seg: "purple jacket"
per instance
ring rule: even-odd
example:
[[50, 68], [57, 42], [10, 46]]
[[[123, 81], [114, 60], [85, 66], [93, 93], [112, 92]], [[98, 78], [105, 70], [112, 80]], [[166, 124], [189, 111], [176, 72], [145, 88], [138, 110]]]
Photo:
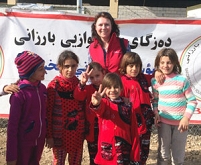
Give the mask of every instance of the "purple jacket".
[[21, 80], [19, 83], [20, 91], [11, 95], [10, 100], [10, 114], [8, 123], [7, 134], [7, 151], [6, 160], [9, 161], [17, 160], [17, 156], [20, 145], [24, 145], [35, 146], [39, 144], [45, 144], [40, 142], [45, 140], [46, 130], [46, 96], [47, 94], [45, 85], [39, 82], [35, 85], [27, 80]]

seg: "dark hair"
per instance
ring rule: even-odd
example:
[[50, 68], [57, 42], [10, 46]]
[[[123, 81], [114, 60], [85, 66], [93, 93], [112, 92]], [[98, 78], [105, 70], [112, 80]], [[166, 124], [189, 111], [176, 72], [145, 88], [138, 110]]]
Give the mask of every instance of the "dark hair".
[[133, 64], [139, 66], [140, 66], [140, 72], [142, 69], [142, 62], [140, 57], [137, 53], [133, 52], [126, 52], [123, 56], [120, 63], [120, 67], [119, 70], [121, 74], [126, 74], [126, 68], [129, 64]]
[[95, 69], [102, 72], [103, 74], [105, 72], [104, 68], [97, 62], [93, 62], [89, 63], [89, 70], [94, 69]]
[[76, 61], [78, 65], [79, 63], [79, 59], [77, 55], [73, 52], [68, 50], [64, 50], [59, 56], [57, 61], [57, 65], [61, 66], [62, 67], [63, 67], [65, 60], [70, 59], [72, 59]]
[[121, 79], [119, 75], [115, 73], [107, 73], [104, 77], [102, 83], [102, 85], [103, 89], [107, 87], [109, 87], [109, 88], [113, 86], [116, 87], [121, 87], [119, 88], [123, 89], [123, 85]]
[[117, 34], [115, 35], [119, 37], [120, 33], [119, 27], [118, 26], [115, 22], [114, 18], [112, 17], [110, 13], [106, 12], [102, 12], [98, 13], [95, 17], [95, 19], [92, 25], [91, 26], [92, 39], [96, 38], [101, 46], [103, 45], [103, 43], [99, 35], [98, 35], [95, 27], [98, 19], [101, 17], [103, 17], [109, 19], [111, 23], [112, 28], [110, 36], [110, 38], [112, 34], [115, 33]]
[[155, 70], [158, 70], [159, 68], [160, 61], [161, 57], [165, 56], [169, 57], [170, 60], [173, 65], [174, 65], [173, 70], [174, 73], [179, 73], [180, 75], [181, 71], [181, 67], [179, 61], [178, 56], [175, 50], [171, 48], [164, 48], [160, 50], [157, 55], [155, 61]]

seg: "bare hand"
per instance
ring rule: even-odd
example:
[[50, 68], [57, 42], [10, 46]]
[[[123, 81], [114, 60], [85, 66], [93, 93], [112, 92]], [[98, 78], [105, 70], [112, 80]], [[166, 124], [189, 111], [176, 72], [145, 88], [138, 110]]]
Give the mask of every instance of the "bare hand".
[[16, 165], [16, 161], [17, 163], [16, 159], [15, 161], [9, 161], [8, 160], [7, 165]]
[[50, 149], [54, 146], [54, 142], [53, 138], [47, 138], [46, 140], [45, 147], [49, 148]]
[[12, 85], [6, 85], [3, 89], [4, 92], [10, 94], [17, 92], [19, 92], [20, 89], [19, 89], [18, 85], [14, 84], [10, 84]]
[[82, 85], [86, 85], [87, 82], [91, 73], [92, 73], [93, 69], [89, 70], [89, 66], [88, 64], [86, 71], [81, 74], [80, 81], [81, 86]]
[[130, 103], [131, 103], [129, 98], [123, 97], [123, 100], [125, 104], [130, 105]]
[[161, 123], [160, 117], [158, 113], [156, 113], [155, 116], [154, 122], [156, 127], [160, 127], [160, 123]]
[[94, 92], [92, 95], [91, 99], [91, 103], [95, 106], [99, 105], [103, 96], [104, 96], [106, 89], [106, 87], [102, 92], [102, 83], [99, 87], [99, 90]]
[[180, 132], [183, 132], [188, 130], [189, 123], [189, 119], [188, 118], [184, 116], [180, 121], [178, 129]]
[[165, 76], [162, 72], [158, 71], [155, 71], [155, 77], [156, 81], [160, 84], [164, 84], [163, 83], [165, 80]]

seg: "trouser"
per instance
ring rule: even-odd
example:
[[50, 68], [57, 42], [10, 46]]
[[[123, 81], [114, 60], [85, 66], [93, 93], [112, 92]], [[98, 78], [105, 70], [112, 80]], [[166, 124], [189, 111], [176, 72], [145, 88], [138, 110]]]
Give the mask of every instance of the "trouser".
[[53, 165], [65, 165], [65, 162], [67, 154], [68, 153], [68, 158], [69, 165], [81, 165], [82, 158], [83, 148], [80, 148], [73, 150], [70, 152], [69, 153], [67, 151], [63, 150], [64, 149], [53, 148]]
[[39, 164], [41, 157], [43, 151], [44, 145], [45, 140], [40, 140], [42, 141], [39, 141], [37, 146], [28, 145], [22, 142], [23, 143], [19, 144], [18, 149], [18, 154], [17, 161], [16, 165], [39, 165]]
[[97, 141], [95, 142], [88, 142], [88, 148], [90, 160], [90, 165], [97, 165], [94, 161], [96, 155], [98, 150]]
[[154, 123], [154, 117], [153, 119], [154, 115], [153, 112], [150, 106], [146, 104], [142, 104], [141, 107], [142, 113], [144, 117], [146, 125], [146, 131], [147, 129], [146, 133], [141, 135], [140, 138], [140, 165], [145, 165], [149, 155], [150, 147], [150, 139], [152, 130], [152, 126]]
[[147, 132], [144, 134], [140, 136], [140, 151], [141, 149], [140, 154], [140, 162], [141, 164], [139, 165], [145, 165], [148, 158], [150, 147], [150, 139], [151, 133], [150, 129], [147, 129]]
[[158, 129], [158, 140], [159, 144], [158, 149], [158, 154], [157, 165], [168, 165], [168, 162], [171, 156], [172, 164], [173, 165], [183, 165], [184, 161], [185, 153], [185, 148], [187, 137], [188, 131], [187, 131], [180, 133], [179, 129], [178, 131], [178, 126], [171, 125], [163, 123], [161, 123], [161, 125]]

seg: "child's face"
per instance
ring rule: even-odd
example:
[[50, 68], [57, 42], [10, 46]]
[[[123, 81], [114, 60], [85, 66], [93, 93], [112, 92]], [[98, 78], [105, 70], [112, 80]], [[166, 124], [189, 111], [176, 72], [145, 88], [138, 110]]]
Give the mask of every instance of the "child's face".
[[95, 69], [93, 69], [92, 73], [91, 73], [89, 78], [90, 78], [92, 84], [98, 87], [102, 82], [104, 75], [102, 71]]
[[170, 60], [169, 57], [165, 56], [162, 56], [160, 59], [159, 65], [159, 69], [163, 72], [163, 74], [167, 75], [172, 73], [174, 66]]
[[36, 70], [33, 74], [29, 79], [30, 82], [34, 82], [44, 80], [46, 72], [44, 66], [45, 63], [42, 63]]
[[78, 63], [73, 59], [66, 59], [63, 65], [63, 68], [62, 66], [58, 66], [59, 69], [61, 74], [63, 74], [61, 75], [67, 78], [73, 78], [71, 77], [75, 76], [78, 65]]
[[120, 96], [121, 92], [121, 88], [118, 86], [119, 87], [113, 86], [109, 87], [108, 86], [106, 90], [105, 93], [107, 96], [108, 97], [112, 100], [114, 100], [118, 98]]
[[126, 74], [131, 77], [135, 77], [139, 74], [140, 70], [140, 65], [130, 64], [128, 66], [127, 64], [126, 70]]

